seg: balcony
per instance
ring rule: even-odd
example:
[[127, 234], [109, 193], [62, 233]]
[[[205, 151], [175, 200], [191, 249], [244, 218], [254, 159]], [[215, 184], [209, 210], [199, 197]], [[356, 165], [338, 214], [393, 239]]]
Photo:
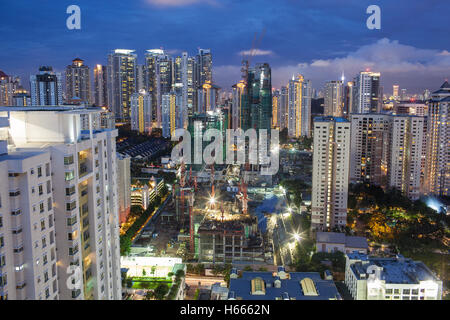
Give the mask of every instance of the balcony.
[[77, 299], [80, 295], [81, 294], [81, 290], [79, 289], [75, 290], [72, 290], [72, 297], [73, 299]]
[[69, 248], [69, 255], [72, 256], [76, 255], [79, 251], [79, 248], [77, 247], [73, 247], [75, 248]]
[[16, 286], [16, 289], [19, 290], [24, 289], [26, 285], [26, 282], [20, 282], [22, 283], [18, 283]]
[[88, 174], [89, 172], [87, 165], [83, 164], [80, 164], [79, 169], [79, 178], [81, 178]]

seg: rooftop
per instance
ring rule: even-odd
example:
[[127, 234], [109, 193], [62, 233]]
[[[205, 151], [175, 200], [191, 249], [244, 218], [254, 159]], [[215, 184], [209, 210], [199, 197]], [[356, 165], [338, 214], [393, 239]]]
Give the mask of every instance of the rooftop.
[[340, 117], [324, 116], [314, 117], [314, 122], [350, 122], [347, 119]]
[[[281, 279], [270, 272], [243, 272], [242, 277], [230, 280], [229, 297], [233, 297], [244, 300], [271, 300], [284, 299], [307, 300], [320, 300], [341, 299], [334, 282], [330, 280], [322, 280], [319, 273], [311, 272], [290, 272], [288, 279]], [[280, 282], [279, 287], [275, 287], [275, 280]], [[252, 290], [256, 290], [256, 294], [252, 294]]]
[[376, 266], [382, 268], [381, 276], [381, 280], [383, 280], [387, 283], [398, 284], [417, 284], [421, 281], [439, 281], [436, 275], [421, 262], [405, 258], [401, 256], [394, 258], [382, 258], [370, 257], [364, 254], [354, 252], [346, 255], [351, 259], [360, 259], [351, 265], [352, 270], [360, 279], [363, 275], [363, 279], [368, 277], [368, 273], [367, 273], [369, 266]]
[[362, 248], [367, 249], [368, 247], [367, 239], [365, 237], [351, 236], [346, 236], [345, 233], [327, 232], [317, 232], [316, 237], [316, 241], [326, 243], [345, 244], [346, 247], [355, 248]]
[[7, 154], [3, 155], [0, 156], [0, 161], [9, 160], [23, 160], [25, 159], [34, 157], [41, 154], [45, 153], [45, 151], [14, 151], [16, 152], [11, 152]]
[[70, 105], [72, 106], [14, 106], [0, 107], [0, 112], [41, 112], [39, 111], [46, 112], [58, 112], [79, 113], [94, 113], [104, 111], [100, 108], [94, 107], [80, 106], [76, 106]]

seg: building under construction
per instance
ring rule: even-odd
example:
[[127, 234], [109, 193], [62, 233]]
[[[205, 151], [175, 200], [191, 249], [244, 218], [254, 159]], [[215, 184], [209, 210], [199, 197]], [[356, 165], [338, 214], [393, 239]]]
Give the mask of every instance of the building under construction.
[[257, 218], [251, 215], [247, 212], [247, 203], [245, 185], [243, 184], [237, 194], [226, 191], [226, 188], [220, 189], [216, 193], [212, 187], [213, 195], [209, 193], [207, 188], [200, 188], [196, 194], [196, 204], [193, 210], [195, 249], [195, 254], [199, 262], [210, 263], [237, 263], [241, 262], [250, 263], [264, 262], [264, 249], [263, 240], [258, 229]]

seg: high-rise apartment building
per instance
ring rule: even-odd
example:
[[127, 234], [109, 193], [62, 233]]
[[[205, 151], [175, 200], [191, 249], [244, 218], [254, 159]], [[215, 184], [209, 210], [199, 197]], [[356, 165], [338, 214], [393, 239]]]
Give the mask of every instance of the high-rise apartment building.
[[48, 66], [41, 66], [39, 69], [39, 74], [30, 76], [31, 102], [33, 106], [55, 106], [63, 104], [62, 85], [62, 78], [60, 73], [54, 73], [52, 67]]
[[213, 84], [207, 80], [203, 85], [201, 89], [198, 90], [198, 113], [204, 113], [210, 111], [214, 111], [217, 105], [219, 90], [221, 89], [217, 85]]
[[399, 102], [394, 104], [394, 110], [396, 114], [405, 114], [421, 116], [427, 116], [428, 114], [428, 106], [425, 102], [417, 101], [412, 102], [410, 101], [407, 101], [403, 102]]
[[131, 130], [139, 132], [141, 134], [150, 134], [152, 131], [152, 110], [151, 95], [143, 89], [138, 93], [131, 94]]
[[312, 214], [312, 229], [324, 231], [330, 228], [340, 227], [344, 227], [346, 224], [348, 188], [350, 146], [350, 122], [344, 118], [324, 117], [316, 117], [313, 124], [314, 130], [313, 174], [312, 181], [312, 202], [311, 206]]
[[343, 117], [349, 120], [349, 116], [353, 109], [353, 92], [354, 82], [352, 81], [348, 81], [344, 88], [344, 92], [343, 111]]
[[99, 107], [104, 107], [110, 105], [108, 102], [107, 77], [107, 67], [97, 64], [94, 70], [94, 104]]
[[407, 100], [408, 98], [407, 93], [407, 89], [403, 88], [405, 89], [401, 89], [400, 100], [403, 101]]
[[426, 165], [424, 190], [425, 194], [446, 196], [450, 196], [450, 105], [450, 84], [446, 81], [437, 91], [432, 94], [428, 107], [428, 133], [427, 142]]
[[350, 114], [351, 130], [351, 141], [350, 164], [350, 183], [368, 183], [380, 186], [385, 186], [387, 182], [387, 178], [389, 147], [389, 136], [390, 120], [391, 116], [387, 114]]
[[110, 110], [114, 112], [116, 118], [120, 121], [129, 121], [130, 117], [130, 99], [132, 94], [136, 92], [137, 80], [136, 82], [137, 74], [137, 56], [134, 52], [134, 50], [120, 49], [115, 49], [108, 57], [108, 67], [107, 71], [108, 81], [108, 101]]
[[118, 153], [117, 156], [117, 166], [118, 196], [119, 224], [125, 223], [130, 212], [131, 206], [131, 173], [130, 169], [131, 161], [131, 157], [127, 155], [123, 155]]
[[66, 79], [66, 99], [69, 100], [76, 98], [80, 100], [85, 104], [90, 104], [91, 100], [91, 89], [90, 74], [90, 70], [88, 66], [84, 65], [84, 60], [79, 58], [75, 58], [72, 62], [72, 64], [66, 67], [65, 75]]
[[296, 80], [293, 75], [293, 79], [289, 81], [288, 88], [288, 135], [293, 137], [310, 136], [311, 99], [312, 91], [310, 80], [305, 80], [303, 76], [299, 74]]
[[280, 110], [280, 91], [278, 90], [274, 90], [274, 91], [272, 94], [272, 127], [277, 128], [281, 127], [280, 126], [279, 114]]
[[176, 129], [186, 129], [188, 124], [187, 110], [183, 108], [183, 103], [182, 84], [177, 84], [179, 85], [174, 85], [172, 91], [168, 94], [164, 94], [162, 98], [162, 133], [163, 137], [169, 138], [174, 134]]
[[424, 131], [426, 126], [424, 117], [414, 116], [404, 116], [398, 115], [391, 117], [389, 146], [390, 146], [388, 165], [388, 186], [396, 189], [402, 192], [406, 196], [413, 200], [419, 199], [421, 191], [421, 182], [423, 146], [422, 147]]
[[[186, 82], [187, 80], [187, 103], [188, 113], [190, 117], [194, 112], [198, 112], [197, 103], [198, 96], [197, 95], [197, 84], [196, 61], [195, 57], [187, 57], [187, 63], [186, 67], [187, 77]], [[184, 58], [185, 53], [183, 53]]]
[[325, 84], [324, 93], [324, 115], [326, 116], [343, 117], [343, 81], [330, 81]]
[[201, 87], [208, 81], [213, 84], [212, 73], [212, 57], [211, 50], [209, 49], [200, 49], [198, 50], [197, 61], [197, 78], [198, 82], [196, 86]]
[[20, 85], [15, 88], [14, 93], [12, 97], [12, 105], [15, 106], [31, 106], [31, 97], [28, 91], [21, 86]]
[[418, 200], [421, 192], [420, 187], [423, 181], [423, 175], [425, 160], [424, 154], [425, 150], [426, 121], [424, 117], [408, 115], [382, 114], [351, 114], [351, 121], [350, 183], [368, 183], [386, 188], [395, 188], [413, 200]]
[[381, 108], [380, 82], [380, 73], [373, 72], [365, 71], [360, 73], [355, 79], [355, 84], [353, 87], [353, 106], [352, 113], [375, 113], [380, 112]]
[[244, 80], [241, 80], [241, 81], [234, 85], [233, 84], [232, 95], [232, 112], [231, 110], [232, 118], [232, 129], [236, 130], [237, 129], [242, 127], [242, 103], [244, 102], [243, 97], [244, 94], [245, 96], [245, 90], [246, 84]]
[[172, 60], [169, 55], [165, 54], [164, 50], [160, 49], [152, 49], [146, 51], [145, 58], [145, 69], [146, 67], [145, 83], [147, 90], [150, 94], [152, 99], [152, 116], [154, 127], [161, 128], [162, 118], [162, 96], [170, 93], [173, 84], [172, 77]]
[[284, 130], [283, 129], [288, 127], [288, 118], [289, 120], [288, 113], [288, 89], [286, 86], [282, 86], [280, 91], [280, 95], [279, 102], [280, 100], [279, 107], [279, 114], [280, 130]]
[[400, 96], [399, 95], [399, 85], [393, 85], [393, 97], [395, 100], [399, 100]]
[[136, 68], [136, 92], [140, 92], [142, 90], [146, 90], [145, 82], [146, 70], [146, 69], [145, 65], [137, 65]]
[[257, 129], [255, 130], [262, 129], [270, 130], [272, 121], [272, 98], [271, 69], [269, 64], [265, 63], [261, 64], [256, 64], [255, 68], [250, 68], [248, 72], [247, 82], [241, 105], [241, 127], [244, 131], [250, 128]]
[[20, 80], [18, 77], [14, 77], [6, 75], [4, 72], [0, 70], [0, 106], [8, 106], [15, 105], [14, 102], [14, 96], [16, 92], [20, 87]]
[[118, 130], [103, 130], [92, 121], [102, 109], [78, 107], [18, 107], [0, 108], [0, 136], [1, 140], [0, 175], [7, 182], [0, 185], [1, 202], [0, 215], [2, 222], [0, 226], [0, 255], [3, 262], [0, 266], [0, 293], [3, 298], [23, 300], [21, 299], [121, 299], [120, 251], [118, 221], [117, 169], [115, 143]]

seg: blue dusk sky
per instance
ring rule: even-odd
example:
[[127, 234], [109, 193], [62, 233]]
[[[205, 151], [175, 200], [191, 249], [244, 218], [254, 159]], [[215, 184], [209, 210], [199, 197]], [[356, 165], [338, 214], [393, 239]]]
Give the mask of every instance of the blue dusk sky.
[[[359, 71], [368, 68], [382, 73], [382, 82], [386, 93], [392, 93], [392, 84], [396, 83], [410, 92], [420, 93], [427, 88], [434, 91], [450, 74], [450, 38], [448, 14], [450, 10], [450, 0], [210, 0], [16, 0], [12, 1], [0, 0], [0, 69], [7, 74], [21, 76], [24, 86], [28, 87], [29, 75], [35, 73], [40, 65], [50, 65], [61, 73], [74, 57], [84, 58], [86, 65], [106, 64], [108, 52], [116, 48], [136, 50], [141, 64], [146, 49], [162, 48], [174, 56], [186, 50], [191, 55], [196, 54], [198, 48], [211, 48], [213, 55], [214, 81], [225, 90], [240, 79], [241, 53], [251, 49], [255, 33], [263, 36], [251, 63], [268, 62], [272, 68], [273, 86], [277, 88], [287, 83], [294, 73], [301, 73], [311, 80], [314, 88], [321, 89], [325, 81], [340, 79], [343, 72], [348, 81]], [[367, 7], [374, 4], [381, 7], [381, 30], [370, 30], [366, 27]], [[81, 8], [81, 30], [70, 30], [66, 28], [67, 7], [74, 4]]]

